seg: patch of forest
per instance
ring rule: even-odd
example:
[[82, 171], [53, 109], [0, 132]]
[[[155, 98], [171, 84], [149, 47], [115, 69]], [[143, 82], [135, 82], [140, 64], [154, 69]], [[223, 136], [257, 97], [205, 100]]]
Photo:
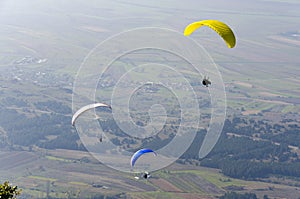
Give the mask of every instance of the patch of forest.
[[[263, 178], [272, 175], [278, 175], [300, 177], [300, 165], [299, 154], [296, 153], [300, 144], [300, 128], [298, 124], [290, 120], [285, 120], [279, 123], [274, 124], [265, 120], [257, 120], [237, 116], [226, 119], [221, 137], [216, 145], [206, 158], [199, 160], [198, 153], [207, 130], [200, 130], [197, 134], [192, 144], [189, 148], [182, 156], [178, 162], [187, 163], [190, 161], [197, 161], [199, 165], [220, 169], [227, 176], [244, 179], [248, 179]], [[86, 150], [84, 146], [78, 142], [80, 140], [75, 128], [70, 124], [72, 112], [67, 104], [50, 101], [33, 103], [41, 112], [26, 108], [28, 102], [23, 100], [14, 100], [10, 98], [8, 99], [3, 99], [0, 108], [0, 114], [1, 138], [0, 147], [26, 146], [28, 147], [36, 145], [43, 148], [52, 149], [59, 149]], [[141, 139], [130, 137], [118, 127], [112, 117], [107, 120], [99, 122], [105, 132], [109, 132], [108, 137], [114, 144], [124, 146], [129, 150], [134, 150], [135, 147], [149, 147], [155, 150], [169, 143], [177, 132], [179, 123], [171, 120], [168, 123], [158, 134], [149, 138]], [[16, 110], [12, 107], [6, 107], [8, 103], [16, 106]], [[25, 105], [22, 109], [18, 107]]]
[[[243, 179], [252, 179], [269, 177], [271, 175], [300, 177], [300, 162], [299, 155], [288, 145], [293, 144], [295, 146], [299, 146], [294, 141], [299, 139], [300, 127], [297, 125], [277, 124], [271, 125], [266, 122], [254, 121], [247, 121], [246, 119], [234, 118], [231, 121], [227, 119], [221, 136], [214, 148], [205, 159], [199, 160], [198, 157], [197, 150], [191, 150], [191, 148], [196, 148], [196, 144], [202, 142], [204, 136], [198, 136], [190, 148], [181, 158], [183, 158], [178, 162], [185, 163], [192, 162], [189, 160], [198, 160], [199, 165], [208, 167], [221, 169], [222, 173], [231, 177]], [[279, 137], [285, 137], [280, 140]]]
[[[51, 149], [60, 148], [78, 150], [86, 150], [83, 146], [76, 143], [79, 137], [74, 128], [70, 125], [71, 117], [63, 114], [59, 114], [63, 112], [71, 114], [70, 108], [63, 104], [59, 103], [47, 103], [48, 107], [44, 105], [43, 110], [50, 111], [46, 113], [35, 112], [34, 110], [29, 111], [24, 107], [21, 112], [17, 109], [6, 108], [2, 106], [0, 109], [0, 126], [8, 133], [0, 135], [4, 138], [2, 138], [1, 147], [12, 147], [16, 145], [25, 146], [31, 146], [36, 145], [40, 147]], [[51, 135], [55, 138], [51, 139], [47, 139], [47, 136], [51, 136]], [[59, 110], [60, 113], [56, 113], [51, 109]], [[40, 107], [43, 104], [39, 104]]]

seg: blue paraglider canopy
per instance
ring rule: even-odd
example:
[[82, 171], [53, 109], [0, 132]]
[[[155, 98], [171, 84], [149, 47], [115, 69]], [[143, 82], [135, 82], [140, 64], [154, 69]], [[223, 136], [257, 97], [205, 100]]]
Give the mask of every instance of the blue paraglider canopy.
[[151, 149], [142, 149], [138, 150], [137, 152], [135, 152], [131, 158], [131, 159], [130, 163], [132, 168], [134, 167], [135, 163], [139, 157], [146, 153], [154, 153], [155, 157], [156, 155], [156, 153]]

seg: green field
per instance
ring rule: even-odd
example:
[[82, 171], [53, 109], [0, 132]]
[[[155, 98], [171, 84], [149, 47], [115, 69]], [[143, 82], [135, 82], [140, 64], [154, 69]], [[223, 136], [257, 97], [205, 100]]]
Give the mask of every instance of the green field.
[[[10, 181], [23, 189], [23, 193], [29, 194], [34, 197], [38, 195], [44, 197], [46, 196], [47, 185], [50, 190], [50, 196], [55, 197], [59, 196], [65, 198], [66, 191], [74, 195], [79, 194], [79, 198], [87, 198], [93, 195], [101, 194], [106, 195], [114, 195], [126, 192], [126, 195], [134, 198], [138, 198], [142, 197], [149, 198], [156, 196], [160, 198], [176, 197], [181, 198], [187, 198], [191, 195], [196, 198], [213, 198], [224, 193], [232, 188], [238, 190], [238, 192], [254, 192], [258, 195], [266, 194], [275, 196], [279, 193], [292, 195], [298, 193], [295, 188], [291, 186], [253, 181], [245, 181], [227, 177], [220, 173], [219, 170], [189, 165], [174, 164], [162, 170], [158, 171], [152, 173], [152, 177], [148, 180], [139, 179], [139, 180], [134, 179], [134, 175], [129, 173], [121, 173], [108, 168], [96, 162], [86, 163], [80, 163], [80, 158], [89, 156], [89, 154], [84, 152], [77, 153], [76, 151], [64, 150], [47, 150], [47, 156], [37, 156], [37, 152], [22, 152], [22, 158], [36, 156], [36, 160], [21, 164], [21, 158], [18, 162], [14, 159], [18, 166], [12, 167], [6, 170], [5, 175], [1, 175], [3, 180], [6, 176], [10, 176]], [[11, 158], [15, 158], [17, 152], [3, 152], [0, 161]], [[288, 192], [293, 189], [295, 190], [289, 194]], [[98, 188], [93, 185], [97, 184]], [[26, 168], [26, 172], [22, 171]], [[1, 164], [2, 168], [5, 165]]]

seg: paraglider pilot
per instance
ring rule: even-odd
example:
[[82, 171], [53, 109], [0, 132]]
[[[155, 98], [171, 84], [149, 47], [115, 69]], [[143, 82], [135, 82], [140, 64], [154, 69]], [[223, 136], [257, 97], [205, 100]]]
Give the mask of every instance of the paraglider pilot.
[[211, 82], [208, 77], [206, 78], [205, 76], [202, 82], [202, 84], [207, 87], [209, 86], [207, 85], [211, 85]]
[[142, 173], [141, 176], [142, 178], [147, 179], [151, 176], [149, 172], [145, 171], [147, 172]]

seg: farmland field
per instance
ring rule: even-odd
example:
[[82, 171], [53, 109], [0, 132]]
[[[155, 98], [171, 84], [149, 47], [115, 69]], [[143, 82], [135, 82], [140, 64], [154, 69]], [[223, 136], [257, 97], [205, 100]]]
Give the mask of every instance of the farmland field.
[[[265, 194], [277, 196], [286, 194], [291, 196], [291, 198], [300, 193], [300, 189], [291, 186], [261, 182], [247, 181], [239, 180], [227, 177], [223, 175], [217, 170], [198, 166], [174, 164], [160, 171], [153, 172], [152, 177], [148, 180], [134, 178], [134, 174], [119, 172], [104, 166], [96, 161], [87, 153], [68, 150], [47, 150], [44, 156], [35, 152], [2, 152], [1, 161], [1, 166], [6, 168], [5, 172], [1, 172], [1, 180], [8, 178], [12, 183], [16, 183], [23, 189], [23, 193], [36, 197], [41, 196], [46, 197], [47, 187], [50, 189], [50, 196], [54, 197], [59, 196], [64, 197], [65, 189], [73, 194], [80, 193], [80, 198], [85, 198], [96, 194], [113, 195], [120, 194], [125, 192], [129, 196], [138, 198], [143, 197], [147, 198], [155, 195], [163, 198], [172, 196], [182, 198], [187, 198], [191, 197], [200, 198], [213, 198], [222, 194], [229, 190], [237, 190], [241, 192], [254, 192], [259, 196]], [[17, 167], [8, 167], [13, 162], [19, 163]], [[82, 161], [86, 157], [90, 159], [90, 162]], [[14, 160], [21, 155], [24, 159], [18, 158], [20, 162]], [[84, 193], [90, 193], [86, 196]], [[4, 159], [6, 163], [2, 163]]]

